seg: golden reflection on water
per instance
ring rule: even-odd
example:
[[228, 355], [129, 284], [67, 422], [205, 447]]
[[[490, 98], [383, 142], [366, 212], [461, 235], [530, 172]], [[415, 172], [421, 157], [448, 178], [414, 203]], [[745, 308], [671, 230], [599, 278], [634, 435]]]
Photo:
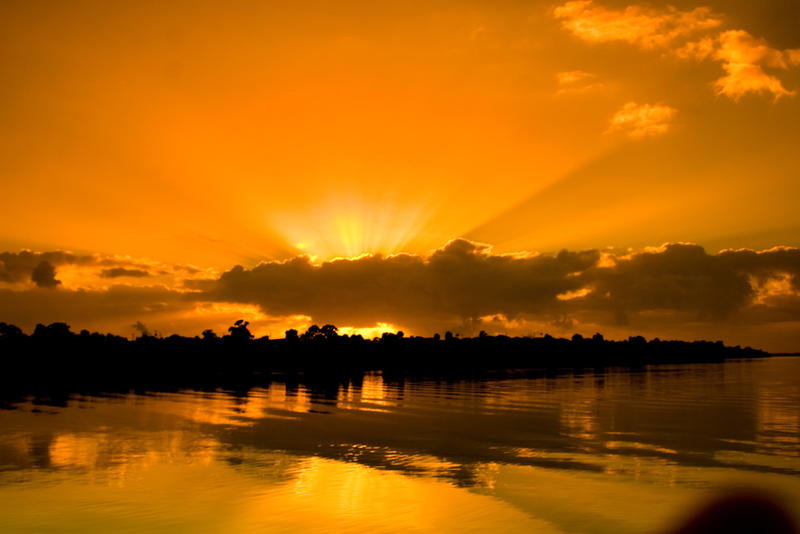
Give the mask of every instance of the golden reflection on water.
[[[758, 404], [758, 414], [757, 441], [760, 445], [759, 449], [765, 452], [772, 452], [783, 455], [800, 456], [800, 406], [788, 400], [786, 396], [780, 394], [779, 388], [787, 388], [785, 384], [773, 384], [774, 389], [759, 391]], [[791, 387], [797, 387], [795, 382]]]
[[297, 383], [280, 379], [237, 395], [224, 391], [135, 394], [98, 397], [74, 395], [62, 407], [30, 398], [0, 412], [0, 532], [401, 532], [644, 532], [657, 530], [712, 489], [735, 483], [772, 489], [787, 497], [800, 513], [800, 358], [783, 358], [698, 366], [652, 367], [636, 373], [617, 370], [502, 380], [438, 381], [387, 381], [379, 373], [340, 383]]

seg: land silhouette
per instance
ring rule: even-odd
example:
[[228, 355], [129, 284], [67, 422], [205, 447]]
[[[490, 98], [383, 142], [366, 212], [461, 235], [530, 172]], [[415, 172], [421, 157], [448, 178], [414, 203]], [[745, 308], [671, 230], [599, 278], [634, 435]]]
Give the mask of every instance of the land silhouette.
[[405, 336], [401, 331], [370, 339], [357, 335], [340, 335], [335, 325], [310, 326], [303, 334], [291, 328], [282, 339], [254, 338], [247, 321], [239, 320], [223, 336], [207, 329], [196, 337], [152, 335], [138, 322], [140, 336], [134, 339], [83, 330], [75, 334], [66, 323], [38, 324], [30, 336], [14, 325], [0, 323], [0, 363], [3, 369], [0, 385], [7, 390], [55, 389], [120, 391], [131, 388], [156, 389], [184, 387], [250, 387], [276, 373], [302, 377], [306, 380], [336, 379], [378, 370], [389, 376], [432, 377], [462, 377], [530, 370], [548, 370], [626, 366], [635, 367], [659, 363], [717, 362], [733, 358], [754, 358], [768, 356], [766, 352], [748, 347], [728, 346], [719, 341], [668, 341], [635, 336], [621, 341], [607, 340], [600, 333], [588, 338], [577, 334], [568, 339], [546, 335], [539, 337], [514, 337], [481, 333], [475, 337], [460, 337], [449, 332], [431, 337]]

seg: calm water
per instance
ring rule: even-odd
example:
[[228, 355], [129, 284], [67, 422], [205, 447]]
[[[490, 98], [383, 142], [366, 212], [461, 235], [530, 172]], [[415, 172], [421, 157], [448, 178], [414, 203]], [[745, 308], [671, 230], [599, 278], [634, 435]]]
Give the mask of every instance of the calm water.
[[372, 532], [658, 532], [710, 493], [732, 485], [766, 488], [780, 496], [800, 515], [800, 357], [708, 365], [654, 366], [639, 372], [615, 370], [544, 377], [470, 381], [384, 381], [380, 375], [366, 376], [362, 382], [316, 388], [277, 381], [245, 393], [193, 392], [95, 397], [75, 395], [60, 406], [29, 400], [0, 411], [0, 533], [104, 532], [129, 533]]

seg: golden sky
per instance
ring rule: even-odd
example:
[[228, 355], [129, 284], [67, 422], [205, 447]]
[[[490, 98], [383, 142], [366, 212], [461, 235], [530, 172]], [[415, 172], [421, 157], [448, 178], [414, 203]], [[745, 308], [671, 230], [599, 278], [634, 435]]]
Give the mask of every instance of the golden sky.
[[[326, 282], [338, 288], [339, 299], [360, 303], [367, 293], [372, 303], [349, 315], [300, 294], [291, 305], [271, 300], [272, 286], [234, 298], [215, 279], [238, 264], [248, 273], [259, 264], [308, 255], [309, 269], [335, 257], [405, 253], [430, 268], [433, 250], [454, 252], [446, 243], [461, 237], [477, 244], [472, 255], [539, 254], [552, 259], [562, 249], [623, 258], [669, 243], [697, 243], [713, 263], [722, 249], [800, 247], [800, 155], [800, 7], [795, 1], [629, 2], [574, 0], [565, 2], [366, 2], [5, 2], [0, 8], [0, 250], [8, 251], [0, 266], [0, 319], [27, 327], [52, 319], [129, 334], [135, 320], [163, 330], [192, 333], [247, 312], [264, 333], [279, 335], [284, 327], [323, 319], [343, 326], [375, 327], [379, 322], [425, 335], [446, 326], [467, 332], [484, 317], [503, 315], [502, 328], [529, 331], [602, 329], [625, 335], [654, 328], [648, 314], [690, 313], [664, 331], [678, 337], [701, 335], [799, 349], [798, 259], [785, 260], [779, 267], [729, 267], [747, 282], [746, 298], [724, 314], [704, 314], [721, 306], [715, 300], [698, 309], [644, 298], [634, 307], [610, 293], [611, 319], [581, 317], [562, 303], [597, 298], [599, 282], [590, 276], [581, 287], [549, 286], [550, 300], [505, 309], [492, 291], [477, 307], [462, 306], [449, 294], [402, 309], [390, 303], [378, 279], [365, 280], [355, 267]], [[36, 283], [33, 268], [50, 261], [60, 284]], [[753, 306], [768, 306], [782, 319], [752, 319]], [[468, 282], [496, 288], [495, 271]], [[70, 255], [19, 257], [24, 248], [39, 254], [70, 250]], [[296, 275], [274, 280], [285, 288], [301, 283]], [[680, 290], [716, 298], [689, 283]], [[426, 291], [410, 273], [409, 291]], [[588, 292], [559, 300], [563, 290]], [[782, 304], [764, 305], [767, 293]], [[447, 264], [465, 277], [467, 267]]]

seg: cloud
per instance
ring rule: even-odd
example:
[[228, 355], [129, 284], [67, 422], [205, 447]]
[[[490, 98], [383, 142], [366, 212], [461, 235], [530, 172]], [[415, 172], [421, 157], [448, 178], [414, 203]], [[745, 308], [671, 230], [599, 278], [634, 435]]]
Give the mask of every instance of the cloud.
[[721, 25], [722, 20], [706, 7], [699, 7], [689, 11], [682, 11], [672, 7], [660, 10], [631, 5], [619, 11], [595, 5], [591, 0], [573, 0], [558, 6], [553, 13], [555, 17], [560, 20], [563, 27], [582, 39], [592, 42], [601, 42], [622, 41], [648, 49], [669, 46], [676, 38], [699, 31], [707, 30]]
[[188, 265], [170, 265], [124, 256], [80, 255], [63, 251], [34, 252], [27, 250], [19, 252], [0, 252], [0, 287], [7, 286], [19, 288], [27, 285], [48, 283], [45, 278], [32, 278], [32, 272], [44, 261], [58, 271], [61, 287], [72, 289], [79, 287], [85, 289], [95, 289], [107, 286], [109, 279], [128, 278], [140, 284], [145, 280], [177, 287], [182, 286], [185, 280], [194, 279], [213, 278], [217, 273], [212, 269], [203, 269]]
[[[675, 243], [637, 252], [615, 253], [609, 250], [563, 251], [553, 256], [533, 253], [496, 254], [489, 245], [458, 239], [426, 255], [367, 256], [316, 263], [305, 255], [284, 261], [267, 261], [248, 269], [239, 265], [190, 289], [120, 285], [92, 291], [52, 290], [35, 287], [23, 290], [0, 289], [0, 320], [29, 328], [37, 322], [65, 321], [77, 328], [102, 328], [128, 334], [137, 320], [164, 333], [178, 332], [195, 335], [205, 328], [220, 329], [243, 317], [266, 332], [280, 335], [288, 327], [303, 328], [312, 323], [362, 328], [386, 322], [411, 334], [430, 334], [448, 329], [476, 334], [478, 330], [527, 334], [533, 332], [598, 331], [628, 335], [648, 331], [664, 336], [664, 332], [677, 332], [674, 337], [711, 337], [722, 331], [736, 339], [745, 332], [775, 345], [774, 330], [784, 329], [796, 338], [800, 321], [800, 249], [781, 247], [765, 250], [727, 250], [712, 255], [696, 244]], [[770, 331], [770, 335], [759, 338], [760, 331]]]
[[638, 104], [634, 102], [627, 102], [620, 110], [615, 113], [610, 122], [609, 132], [618, 131], [625, 131], [631, 138], [638, 138], [666, 133], [677, 110], [671, 107], [663, 105]]
[[708, 255], [701, 246], [689, 244], [669, 244], [659, 249], [618, 258], [614, 268], [598, 268], [582, 276], [593, 291], [587, 296], [587, 308], [593, 307], [628, 314], [634, 312], [651, 312], [655, 310], [666, 310], [674, 312], [689, 312], [699, 319], [718, 319], [727, 317], [748, 305], [755, 295], [748, 273], [756, 269], [754, 262], [736, 264], [735, 258], [728, 255]]
[[684, 59], [706, 60], [712, 59], [721, 63], [726, 75], [714, 81], [715, 94], [724, 95], [736, 100], [749, 93], [765, 93], [773, 95], [777, 99], [784, 96], [791, 96], [797, 93], [785, 88], [780, 79], [766, 72], [763, 68], [781, 69], [785, 70], [800, 63], [800, 50], [781, 50], [770, 47], [764, 39], [759, 39], [743, 30], [727, 30], [713, 38], [709, 37], [687, 43], [675, 51], [676, 55]]
[[739, 30], [730, 30], [719, 35], [717, 48], [713, 55], [714, 59], [722, 62], [726, 75], [714, 82], [715, 92], [737, 100], [747, 93], [770, 93], [776, 98], [794, 95], [794, 91], [787, 90], [778, 78], [768, 74], [763, 70], [763, 66], [786, 69], [792, 64], [797, 63], [794, 49], [784, 52], [768, 46], [764, 40], [755, 38], [745, 31]]
[[324, 322], [337, 321], [346, 324], [372, 324], [378, 320], [390, 323], [422, 326], [427, 322], [445, 319], [475, 317], [495, 313], [499, 302], [506, 315], [538, 310], [544, 311], [559, 293], [578, 289], [578, 283], [566, 275], [596, 264], [598, 253], [564, 252], [554, 257], [540, 256], [522, 258], [491, 254], [491, 247], [457, 239], [427, 257], [411, 255], [371, 256], [350, 260], [340, 260], [314, 265], [305, 256], [285, 262], [267, 262], [249, 270], [238, 266], [223, 274], [213, 289], [206, 292], [203, 298], [257, 304], [268, 314], [289, 315], [302, 313]]
[[55, 278], [56, 272], [54, 266], [49, 262], [45, 260], [40, 262], [37, 266], [33, 268], [31, 275], [31, 279], [38, 287], [49, 288], [56, 288], [61, 282]]
[[574, 70], [556, 73], [556, 77], [559, 88], [555, 95], [562, 95], [570, 93], [581, 93], [596, 89], [602, 88], [604, 84], [593, 81], [595, 77], [594, 74], [579, 70]]
[[579, 70], [575, 70], [573, 71], [559, 72], [556, 76], [560, 87], [574, 86], [586, 81], [594, 77], [594, 74]]
[[212, 288], [197, 296], [201, 299], [256, 304], [268, 314], [306, 314], [316, 321], [352, 324], [373, 324], [377, 320], [423, 329], [449, 321], [475, 321], [485, 317], [561, 320], [567, 315], [607, 324], [627, 322], [632, 315], [642, 317], [664, 314], [687, 321], [725, 321], [745, 312], [764, 311], [763, 301], [756, 300], [760, 290], [776, 280], [793, 291], [782, 294], [783, 306], [800, 301], [800, 250], [787, 248], [758, 252], [746, 250], [708, 254], [700, 245], [674, 244], [638, 253], [610, 256], [596, 250], [573, 252], [563, 251], [555, 256], [533, 255], [495, 255], [489, 246], [458, 239], [426, 257], [409, 255], [364, 257], [351, 260], [338, 260], [315, 265], [305, 256], [284, 262], [267, 262], [250, 269], [238, 266], [224, 273]]
[[681, 47], [675, 50], [675, 55], [682, 59], [693, 59], [701, 61], [713, 56], [717, 46], [717, 41], [713, 38], [706, 37], [696, 41], [692, 41], [688, 42]]
[[692, 41], [686, 41], [692, 34], [709, 32], [722, 25], [722, 19], [706, 7], [699, 7], [689, 11], [682, 11], [672, 7], [660, 10], [633, 5], [620, 10], [609, 9], [596, 5], [590, 0], [576, 0], [565, 3], [554, 10], [554, 16], [561, 21], [563, 27], [582, 39], [591, 42], [626, 42], [644, 49], [667, 49], [678, 58], [698, 60], [712, 59], [720, 63], [726, 74], [713, 83], [715, 93], [737, 100], [747, 93], [770, 93], [775, 99], [794, 95], [795, 91], [786, 89], [780, 79], [764, 70], [765, 67], [784, 70], [800, 63], [800, 49], [781, 50], [770, 47], [764, 39], [760, 39], [741, 29], [723, 31], [713, 36], [707, 35]]
[[189, 295], [162, 287], [139, 287], [118, 285], [101, 290], [72, 290], [62, 289], [55, 291], [39, 288], [23, 290], [0, 289], [0, 321], [14, 324], [29, 329], [37, 323], [66, 322], [76, 328], [96, 328], [117, 332], [128, 333], [133, 322], [151, 317], [158, 317], [163, 320], [165, 316], [185, 313], [196, 306]]
[[59, 251], [42, 253], [36, 253], [28, 251], [23, 251], [18, 253], [8, 252], [0, 253], [0, 282], [11, 283], [25, 283], [33, 280], [32, 275], [33, 271], [44, 262], [53, 267], [66, 264], [82, 263], [86, 261], [92, 261], [90, 257], [81, 257], [68, 253]]
[[116, 267], [112, 268], [103, 269], [99, 275], [103, 278], [134, 277], [147, 277], [151, 275], [146, 269], [128, 269], [120, 267]]

